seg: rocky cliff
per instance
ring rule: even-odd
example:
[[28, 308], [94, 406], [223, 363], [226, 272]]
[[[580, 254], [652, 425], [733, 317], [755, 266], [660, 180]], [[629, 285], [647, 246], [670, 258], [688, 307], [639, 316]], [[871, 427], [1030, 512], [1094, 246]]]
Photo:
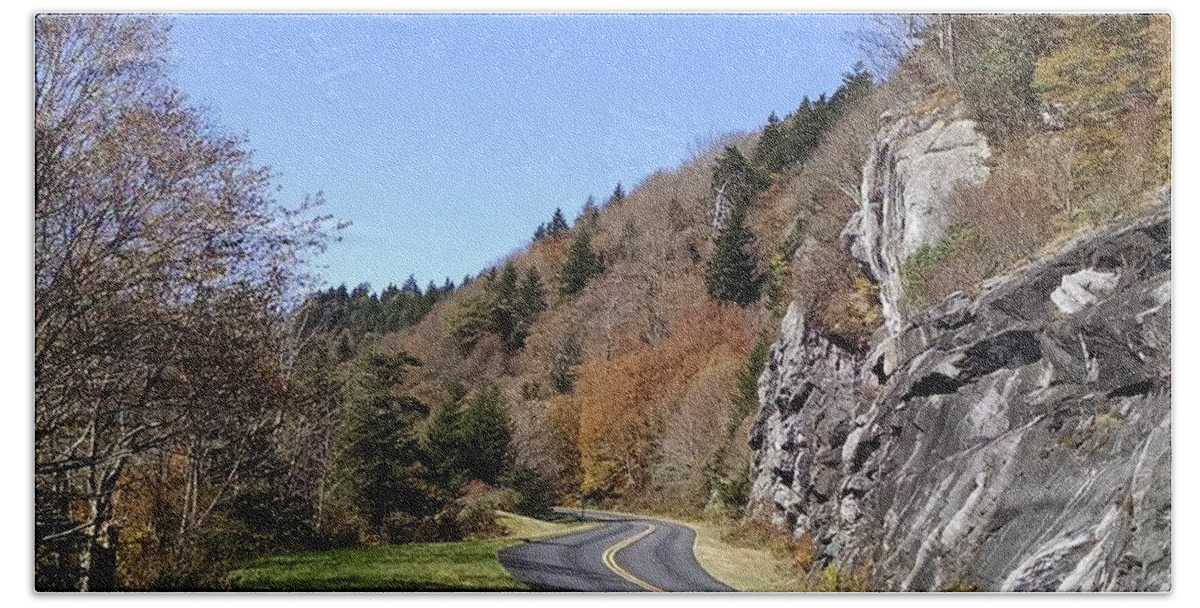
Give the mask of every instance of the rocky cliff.
[[869, 157], [864, 167], [860, 196], [861, 208], [854, 214], [842, 235], [842, 240], [870, 277], [879, 285], [880, 301], [886, 325], [893, 332], [899, 330], [908, 315], [900, 280], [902, 262], [922, 245], [933, 245], [944, 236], [948, 227], [947, 201], [953, 189], [961, 184], [976, 184], [986, 179], [990, 173], [984, 162], [991, 155], [986, 139], [977, 131], [975, 122], [961, 117], [959, 111], [951, 109], [897, 118], [886, 112], [882, 118], [889, 123], [872, 139]]
[[[749, 439], [755, 450], [749, 516], [769, 519], [813, 540], [818, 562], [867, 572], [869, 587], [890, 590], [1166, 590], [1170, 588], [1171, 439], [1171, 253], [1169, 209], [1159, 207], [1139, 219], [1081, 236], [1021, 270], [989, 280], [976, 295], [955, 294], [928, 310], [893, 313], [865, 353], [847, 351], [809, 326], [797, 305], [790, 307], [759, 385], [761, 408]], [[898, 262], [913, 243], [937, 236], [936, 219], [917, 229], [911, 219], [938, 215], [912, 206], [916, 179], [910, 165], [902, 195], [864, 193], [865, 207], [846, 230], [857, 256], [876, 266], [881, 287], [897, 280]], [[960, 121], [922, 130], [926, 152], [943, 136], [965, 142], [967, 125]], [[873, 155], [891, 176], [881, 182], [895, 184], [902, 156], [882, 149]], [[938, 179], [972, 175], [971, 160]], [[964, 157], [978, 158], [985, 147], [962, 145]], [[898, 200], [908, 201], [909, 211], [888, 210]], [[864, 190], [877, 181], [869, 165]], [[910, 126], [880, 140], [884, 145]]]

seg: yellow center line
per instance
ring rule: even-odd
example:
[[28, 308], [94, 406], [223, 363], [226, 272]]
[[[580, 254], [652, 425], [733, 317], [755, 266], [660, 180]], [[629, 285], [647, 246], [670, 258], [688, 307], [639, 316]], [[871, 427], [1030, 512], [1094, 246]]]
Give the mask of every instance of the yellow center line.
[[602, 559], [605, 566], [624, 579], [648, 591], [659, 592], [663, 590], [637, 577], [620, 566], [615, 559], [617, 553], [652, 533], [656, 527], [649, 523], [646, 529], [609, 547], [602, 555]]

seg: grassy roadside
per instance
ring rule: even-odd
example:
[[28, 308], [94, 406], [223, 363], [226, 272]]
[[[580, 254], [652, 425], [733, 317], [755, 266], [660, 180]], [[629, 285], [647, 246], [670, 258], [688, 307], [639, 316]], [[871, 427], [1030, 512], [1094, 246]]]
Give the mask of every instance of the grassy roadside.
[[789, 559], [767, 548], [745, 546], [728, 542], [728, 528], [725, 524], [708, 521], [677, 521], [697, 531], [695, 553], [697, 561], [715, 577], [739, 591], [760, 592], [808, 591], [807, 586], [790, 571]]
[[503, 537], [436, 543], [418, 543], [304, 552], [260, 558], [252, 561], [230, 575], [231, 589], [242, 591], [516, 591], [529, 588], [510, 576], [498, 562], [498, 552], [503, 548], [526, 539], [544, 538], [588, 528], [597, 525], [545, 521], [499, 511], [497, 521], [508, 531]]
[[[697, 560], [710, 574], [739, 591], [756, 592], [860, 592], [873, 591], [867, 584], [868, 571], [845, 569], [836, 565], [813, 569], [811, 544], [791, 540], [786, 534], [766, 526], [717, 517], [702, 519], [689, 517], [650, 515], [657, 518], [689, 527], [696, 531], [695, 553]], [[807, 563], [807, 571], [801, 569], [801, 563]]]

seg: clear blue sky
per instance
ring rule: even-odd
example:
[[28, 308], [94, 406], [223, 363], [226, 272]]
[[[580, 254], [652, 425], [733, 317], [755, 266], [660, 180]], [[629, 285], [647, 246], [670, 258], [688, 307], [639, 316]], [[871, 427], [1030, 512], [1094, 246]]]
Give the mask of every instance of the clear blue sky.
[[524, 244], [558, 206], [572, 219], [589, 193], [603, 201], [619, 180], [628, 188], [656, 169], [681, 163], [697, 139], [760, 126], [771, 111], [787, 113], [804, 97], [832, 91], [858, 57], [844, 33], [856, 27], [857, 16], [838, 15], [192, 15], [175, 17], [172, 63], [173, 77], [192, 103], [207, 107], [216, 126], [227, 133], [246, 134], [259, 162], [272, 167], [281, 202], [291, 205], [320, 190], [327, 195], [327, 211], [354, 224], [318, 261], [328, 284], [370, 282], [376, 290], [415, 274], [421, 284], [474, 273]]

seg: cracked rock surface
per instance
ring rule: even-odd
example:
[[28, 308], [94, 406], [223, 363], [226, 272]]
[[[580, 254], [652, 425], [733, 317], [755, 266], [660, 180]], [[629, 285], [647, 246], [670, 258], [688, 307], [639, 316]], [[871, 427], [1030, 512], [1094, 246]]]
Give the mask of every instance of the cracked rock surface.
[[[1137, 220], [1082, 236], [1027, 267], [989, 281], [978, 295], [955, 294], [929, 309], [908, 314], [892, 331], [881, 332], [865, 352], [849, 352], [809, 327], [795, 303], [790, 307], [759, 383], [760, 409], [749, 440], [756, 453], [748, 513], [812, 538], [818, 563], [870, 570], [870, 587], [889, 590], [934, 590], [963, 587], [999, 591], [1166, 591], [1171, 586], [1171, 255], [1169, 210], [1159, 208]], [[945, 125], [938, 136], [914, 134], [948, 145], [970, 139], [964, 130]]]
[[900, 269], [905, 259], [922, 245], [934, 245], [946, 235], [949, 219], [947, 201], [953, 189], [961, 184], [976, 184], [985, 180], [990, 172], [983, 162], [991, 155], [987, 141], [977, 130], [975, 121], [959, 117], [955, 110], [900, 118], [885, 127], [872, 140], [868, 160], [864, 167], [860, 194], [861, 208], [854, 214], [842, 235], [842, 240], [867, 273], [879, 284], [881, 305], [888, 329], [895, 331], [901, 327], [908, 314], [902, 295]]

